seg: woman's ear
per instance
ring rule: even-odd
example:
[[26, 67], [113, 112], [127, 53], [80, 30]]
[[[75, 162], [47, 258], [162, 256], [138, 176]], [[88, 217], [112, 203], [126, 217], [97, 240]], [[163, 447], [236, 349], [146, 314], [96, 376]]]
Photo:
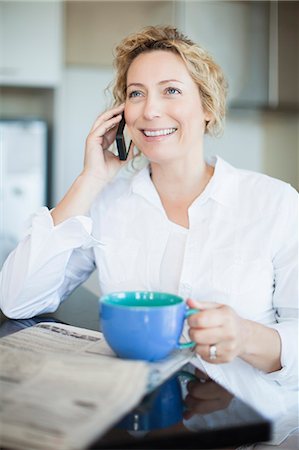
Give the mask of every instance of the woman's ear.
[[204, 113], [205, 127], [205, 133], [207, 133], [209, 128], [212, 124], [214, 122], [214, 118], [212, 113], [210, 112], [206, 112]]
[[213, 120], [213, 116], [212, 112], [206, 111], [204, 111], [204, 118], [206, 122], [207, 123], [208, 123]]

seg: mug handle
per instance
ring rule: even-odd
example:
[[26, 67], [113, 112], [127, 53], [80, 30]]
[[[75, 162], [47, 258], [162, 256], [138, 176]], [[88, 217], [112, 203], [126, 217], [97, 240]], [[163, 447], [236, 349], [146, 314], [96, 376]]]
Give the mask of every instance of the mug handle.
[[[182, 343], [178, 343], [178, 348], [181, 349], [191, 348], [195, 346], [196, 345], [195, 342], [191, 341], [190, 342]], [[184, 319], [185, 319], [190, 316], [199, 312], [199, 310], [194, 308], [189, 308], [185, 313]]]

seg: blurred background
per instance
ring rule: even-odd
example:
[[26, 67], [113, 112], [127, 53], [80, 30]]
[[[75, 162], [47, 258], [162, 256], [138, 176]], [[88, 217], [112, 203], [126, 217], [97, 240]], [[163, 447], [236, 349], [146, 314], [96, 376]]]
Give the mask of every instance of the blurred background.
[[[210, 51], [225, 72], [230, 86], [225, 134], [220, 138], [206, 138], [206, 155], [218, 154], [235, 166], [265, 173], [288, 182], [298, 189], [299, 177], [299, 1], [154, 1], [20, 1], [0, 0], [0, 160], [1, 164], [0, 197], [0, 266], [22, 235], [25, 219], [41, 205], [54, 206], [63, 195], [82, 168], [85, 139], [96, 116], [111, 104], [111, 97], [105, 89], [113, 78], [113, 48], [124, 36], [147, 25], [173, 24]], [[93, 278], [86, 284], [95, 291], [95, 282]]]

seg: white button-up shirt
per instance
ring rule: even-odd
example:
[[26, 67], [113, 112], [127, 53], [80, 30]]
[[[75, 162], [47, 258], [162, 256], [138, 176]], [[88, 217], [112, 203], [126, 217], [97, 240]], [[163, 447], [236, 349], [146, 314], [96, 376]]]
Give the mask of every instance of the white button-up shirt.
[[[298, 194], [290, 185], [270, 177], [249, 171], [236, 169], [218, 157], [214, 160], [215, 169], [214, 174], [204, 191], [189, 208], [189, 228], [186, 238], [177, 293], [184, 298], [191, 298], [228, 304], [241, 316], [276, 328], [280, 334], [282, 342], [282, 370], [268, 376], [280, 381], [293, 379], [297, 372], [298, 304], [297, 238], [298, 234]], [[150, 178], [148, 166], [135, 173], [126, 168], [101, 192], [91, 209], [89, 217], [74, 217], [54, 227], [49, 211], [45, 207], [33, 217], [31, 227], [23, 240], [7, 260], [1, 272], [0, 305], [4, 313], [10, 317], [24, 318], [55, 310], [61, 301], [97, 267], [101, 293], [124, 290], [163, 290], [163, 282], [160, 278], [162, 261], [173, 225], [168, 219], [158, 194]]]

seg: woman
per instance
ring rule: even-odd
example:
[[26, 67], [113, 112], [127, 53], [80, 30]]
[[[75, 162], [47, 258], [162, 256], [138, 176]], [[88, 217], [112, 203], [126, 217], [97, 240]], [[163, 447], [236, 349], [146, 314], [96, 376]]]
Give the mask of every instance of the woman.
[[[206, 52], [172, 27], [150, 27], [123, 40], [116, 50], [116, 79], [114, 88], [115, 106], [97, 118], [86, 140], [84, 168], [62, 200], [51, 213], [45, 208], [34, 216], [29, 233], [6, 261], [2, 271], [1, 292], [1, 307], [8, 317], [28, 317], [44, 312], [54, 311], [62, 300], [98, 266], [101, 293], [123, 290], [149, 290], [174, 292], [186, 298], [189, 306], [199, 308], [200, 312], [188, 319], [190, 338], [196, 342], [196, 352], [209, 365], [229, 362], [238, 358], [280, 383], [296, 383], [297, 353], [288, 351], [296, 344], [297, 324], [296, 320], [297, 270], [296, 220], [297, 192], [287, 184], [263, 175], [236, 169], [217, 157], [209, 165], [204, 158], [204, 133], [216, 134], [221, 131], [225, 110], [226, 83], [220, 69]], [[108, 149], [115, 139], [116, 129], [124, 113], [129, 134], [135, 146], [150, 161], [143, 169], [134, 171], [133, 150], [130, 151], [130, 163], [122, 162]]]

